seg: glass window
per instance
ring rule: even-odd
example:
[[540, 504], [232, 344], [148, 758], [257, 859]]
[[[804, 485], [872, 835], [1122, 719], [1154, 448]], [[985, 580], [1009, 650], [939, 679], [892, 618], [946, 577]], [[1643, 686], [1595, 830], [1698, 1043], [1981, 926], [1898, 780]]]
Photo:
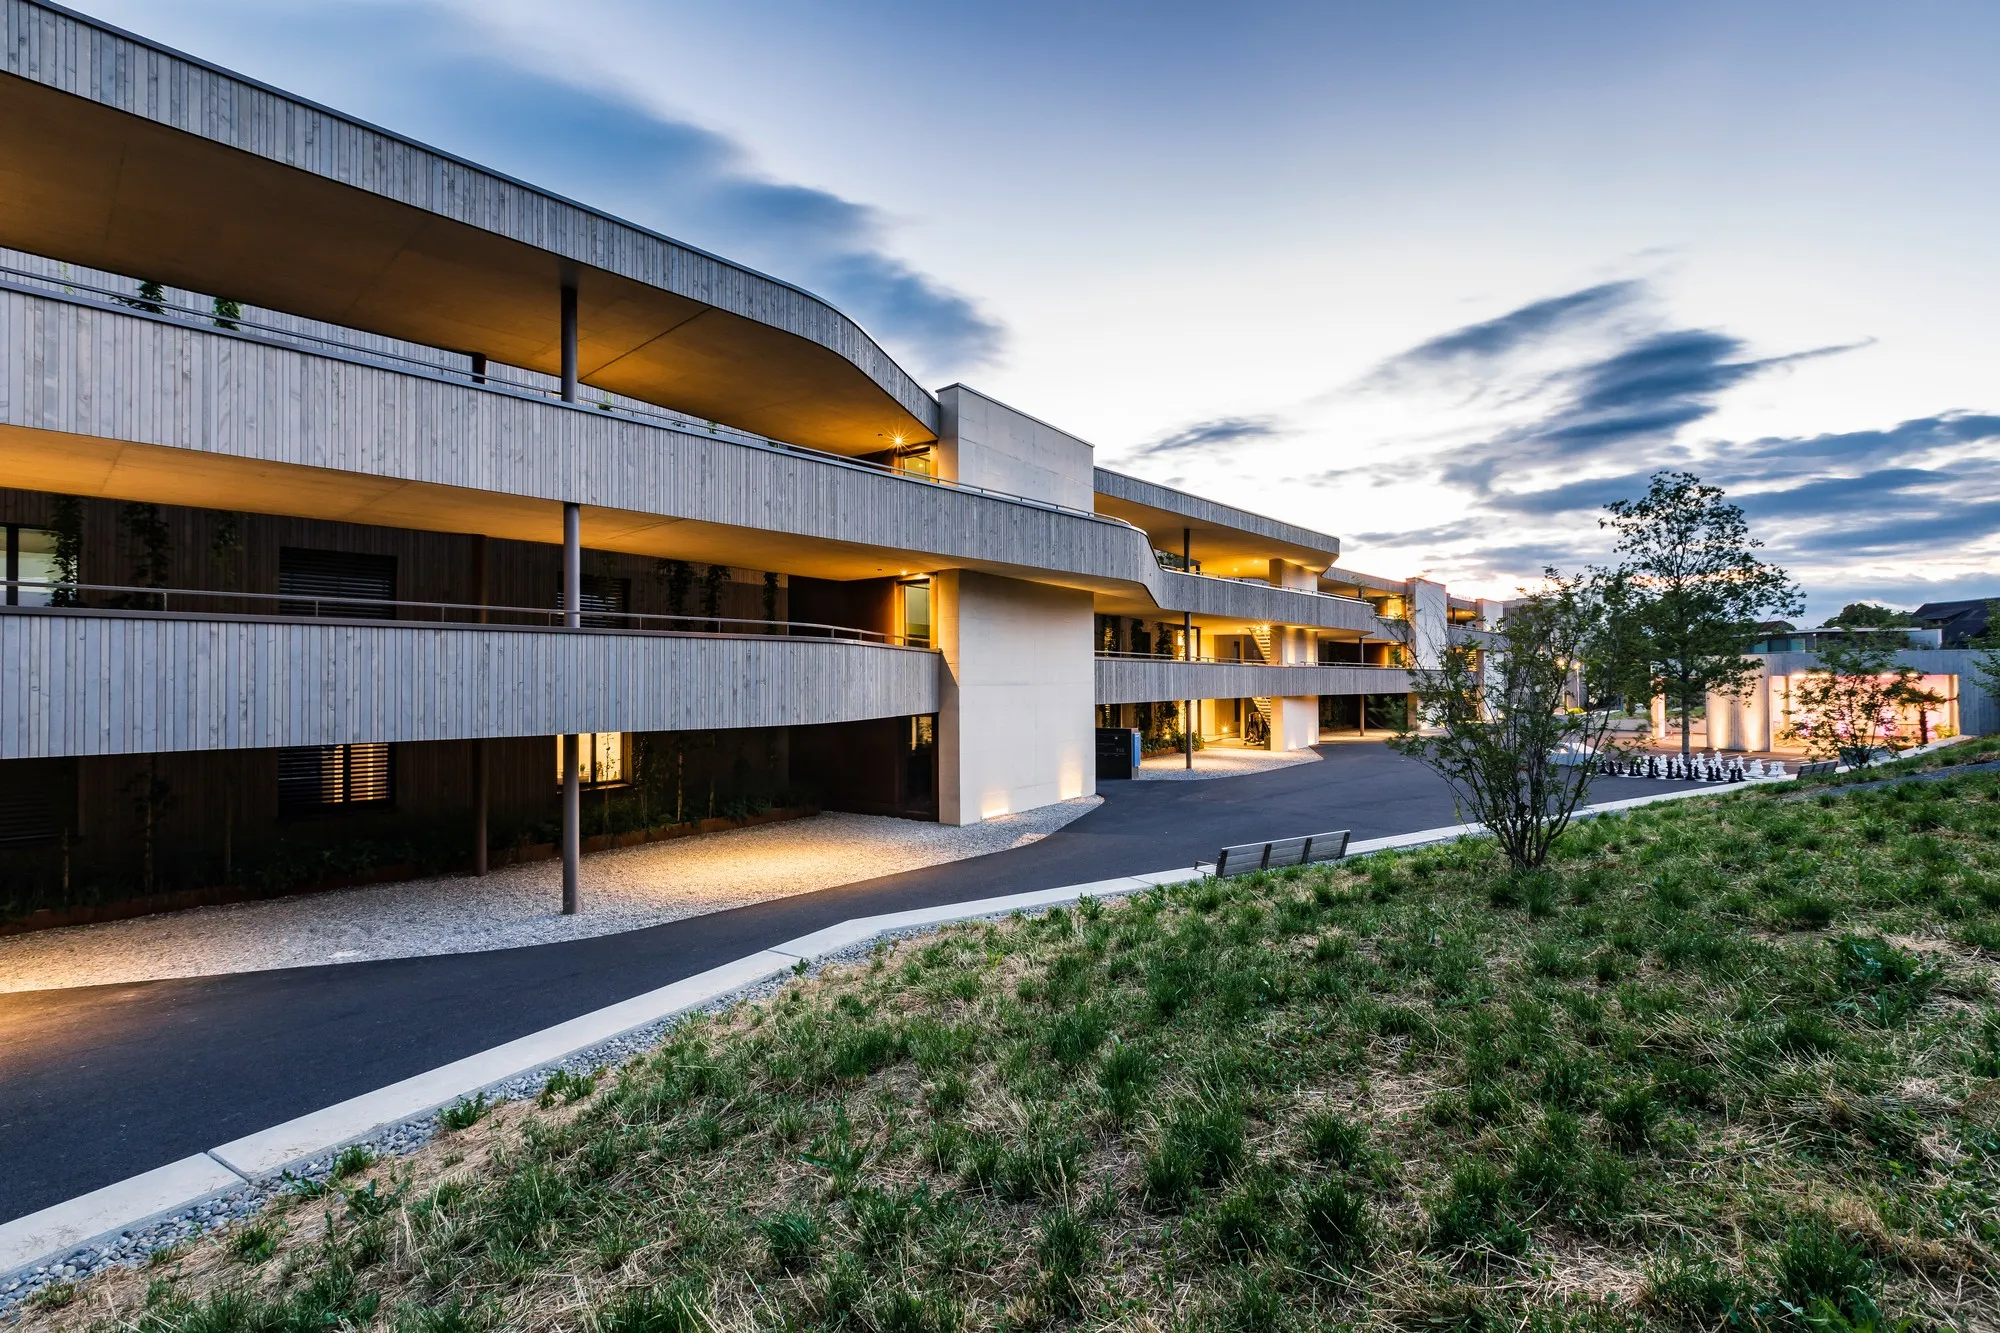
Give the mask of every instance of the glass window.
[[10, 524], [6, 529], [5, 576], [8, 581], [6, 605], [43, 606], [51, 604], [53, 590], [46, 587], [22, 587], [17, 584], [47, 584], [57, 580], [56, 551], [56, 535], [53, 531]]
[[907, 447], [899, 451], [896, 456], [896, 469], [902, 472], [925, 476], [936, 476], [936, 464], [934, 450], [929, 446]]
[[908, 581], [899, 584], [901, 634], [909, 646], [928, 648], [932, 646], [931, 582], [928, 578]]
[[[597, 787], [622, 784], [626, 781], [627, 733], [583, 733], [578, 737], [578, 777], [581, 787]], [[563, 783], [563, 737], [557, 737], [555, 770], [558, 784]]]

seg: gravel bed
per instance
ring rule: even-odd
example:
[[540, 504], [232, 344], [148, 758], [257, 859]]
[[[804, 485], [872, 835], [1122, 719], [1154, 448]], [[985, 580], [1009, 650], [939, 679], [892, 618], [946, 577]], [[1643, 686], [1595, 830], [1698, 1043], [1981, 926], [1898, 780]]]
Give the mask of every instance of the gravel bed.
[[509, 867], [480, 878], [458, 875], [204, 908], [0, 938], [0, 993], [501, 949], [611, 934], [1022, 846], [1047, 836], [1102, 803], [1093, 795], [965, 826], [840, 813], [593, 854], [581, 862], [582, 913], [561, 916], [559, 860]]
[[[0, 1318], [47, 1287], [77, 1281], [110, 1267], [143, 1267], [158, 1252], [225, 1229], [252, 1216], [278, 1194], [327, 1184], [338, 1153], [327, 1153], [280, 1177], [229, 1191], [181, 1213], [85, 1247], [47, 1263], [0, 1278]], [[924, 926], [895, 930], [819, 957], [802, 971], [769, 978], [486, 1088], [485, 1094], [493, 1104], [538, 1096], [550, 1077], [559, 1071], [581, 1074], [613, 1068], [657, 1045], [668, 1031], [691, 1016], [721, 1013], [737, 1005], [770, 998], [799, 975], [812, 978], [827, 968], [858, 962], [901, 939], [932, 933], [945, 926]], [[380, 1158], [405, 1156], [429, 1142], [438, 1130], [438, 1115], [434, 1112], [379, 1130], [342, 1148], [361, 1146]]]

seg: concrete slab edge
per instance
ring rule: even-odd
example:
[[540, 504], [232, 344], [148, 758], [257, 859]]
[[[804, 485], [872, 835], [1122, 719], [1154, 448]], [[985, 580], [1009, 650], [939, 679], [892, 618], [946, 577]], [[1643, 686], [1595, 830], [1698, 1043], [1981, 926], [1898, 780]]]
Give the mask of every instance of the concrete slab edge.
[[[891, 934], [1074, 903], [1085, 897], [1107, 899], [1201, 878], [1203, 871], [1188, 867], [844, 921], [604, 1008], [50, 1207], [0, 1225], [0, 1281], [259, 1181], [391, 1127], [428, 1114], [670, 1017], [692, 1011], [821, 957]], [[1463, 824], [1351, 843], [1349, 858], [1482, 836], [1483, 825]], [[1593, 805], [1577, 813], [1581, 818], [1669, 800], [1721, 794], [1749, 784], [1685, 789]]]

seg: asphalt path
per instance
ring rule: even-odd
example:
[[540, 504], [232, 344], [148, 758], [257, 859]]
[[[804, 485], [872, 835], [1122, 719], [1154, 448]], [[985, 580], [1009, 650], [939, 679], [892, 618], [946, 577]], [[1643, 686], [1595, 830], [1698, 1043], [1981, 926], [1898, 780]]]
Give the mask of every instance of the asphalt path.
[[[0, 1220], [7, 1220], [502, 1043], [848, 918], [1182, 867], [1213, 858], [1219, 846], [1346, 828], [1359, 840], [1462, 822], [1444, 785], [1427, 770], [1373, 742], [1320, 746], [1324, 761], [1206, 782], [1106, 782], [1103, 805], [1041, 841], [1003, 852], [604, 937], [504, 950], [0, 995]], [[1689, 785], [1607, 777], [1593, 786], [1592, 801], [1614, 800]]]

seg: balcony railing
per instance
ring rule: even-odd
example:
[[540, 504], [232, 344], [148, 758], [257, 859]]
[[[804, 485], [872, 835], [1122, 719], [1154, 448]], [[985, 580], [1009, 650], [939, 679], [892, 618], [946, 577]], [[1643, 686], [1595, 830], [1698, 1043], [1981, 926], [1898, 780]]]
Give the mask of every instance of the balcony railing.
[[1094, 655], [1101, 660], [1151, 662], [1260, 667], [1351, 668], [1394, 670], [1406, 670], [1401, 665], [1345, 661], [1315, 661], [1287, 663], [1271, 663], [1256, 659], [1243, 659], [1205, 654], [1188, 657], [1175, 653], [1128, 652], [1098, 650]]
[[[666, 615], [586, 608], [579, 612], [579, 626], [568, 626], [563, 608], [335, 597], [1, 579], [9, 595], [0, 613], [156, 615], [203, 619], [258, 619], [306, 623], [329, 620], [411, 626], [435, 625], [471, 629], [528, 629], [548, 631], [719, 637], [789, 636], [845, 640], [929, 651], [929, 641], [870, 630], [804, 621], [748, 619], [711, 615]], [[42, 599], [31, 604], [15, 605], [19, 593]]]

